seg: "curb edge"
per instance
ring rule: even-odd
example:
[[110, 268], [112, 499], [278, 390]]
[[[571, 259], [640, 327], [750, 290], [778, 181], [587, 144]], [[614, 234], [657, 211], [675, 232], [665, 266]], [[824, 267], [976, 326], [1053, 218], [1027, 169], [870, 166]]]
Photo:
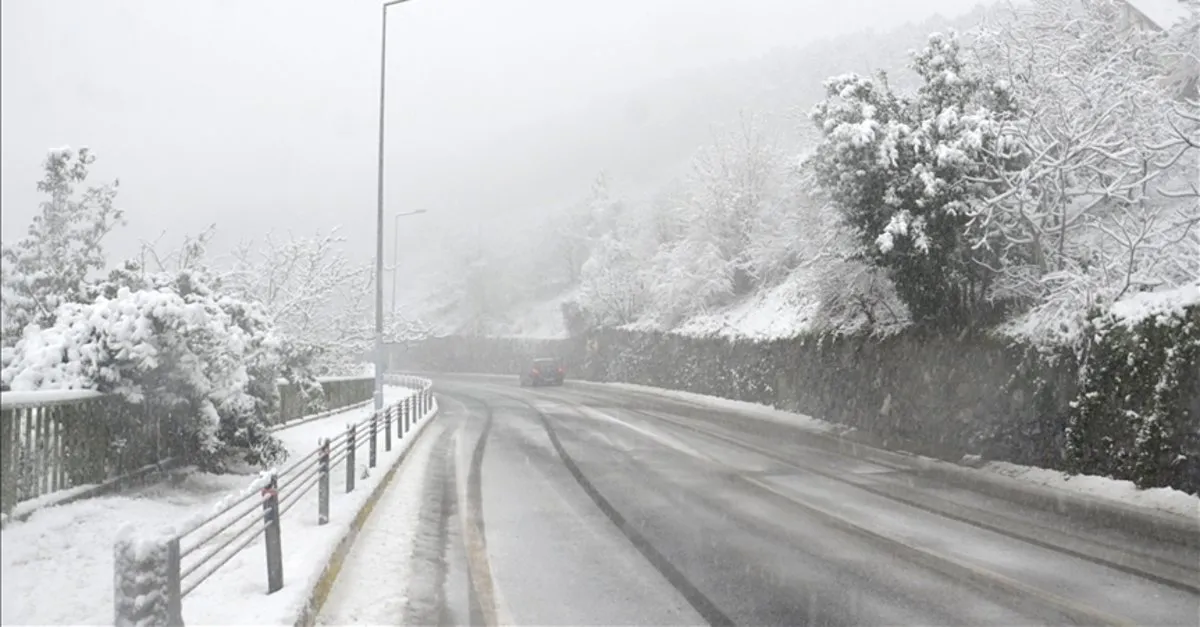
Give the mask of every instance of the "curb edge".
[[[368, 497], [351, 522], [349, 528], [333, 549], [319, 575], [312, 583], [307, 598], [294, 623], [294, 627], [312, 627], [329, 595], [340, 571], [342, 565], [352, 548], [359, 533], [411, 450], [416, 444], [416, 439], [397, 457], [382, 479], [377, 483]], [[426, 423], [436, 418], [440, 411], [440, 407], [435, 399], [432, 411], [421, 423]], [[414, 438], [419, 438], [425, 430], [423, 426]]]

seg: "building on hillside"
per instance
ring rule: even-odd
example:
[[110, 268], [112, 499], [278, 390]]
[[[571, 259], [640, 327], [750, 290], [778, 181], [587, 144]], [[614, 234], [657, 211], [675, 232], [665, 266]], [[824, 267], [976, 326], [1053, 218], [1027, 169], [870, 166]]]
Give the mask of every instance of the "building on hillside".
[[[1120, 0], [1123, 25], [1133, 28], [1143, 28], [1165, 33], [1190, 19], [1196, 24], [1194, 13], [1200, 5], [1196, 0]], [[1178, 97], [1184, 99], [1195, 99], [1200, 97], [1200, 60], [1197, 49], [1199, 45], [1194, 27], [1185, 36], [1191, 40], [1192, 53], [1173, 61], [1168, 74], [1164, 80]]]
[[1159, 31], [1167, 31], [1176, 24], [1187, 19], [1191, 9], [1187, 0], [1122, 0], [1123, 18], [1126, 24]]

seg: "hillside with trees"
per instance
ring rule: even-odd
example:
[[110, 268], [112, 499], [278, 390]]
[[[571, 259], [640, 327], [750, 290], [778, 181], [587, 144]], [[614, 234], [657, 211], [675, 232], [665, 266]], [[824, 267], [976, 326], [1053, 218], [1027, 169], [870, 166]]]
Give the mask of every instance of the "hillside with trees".
[[[1163, 24], [1116, 1], [1034, 0], [975, 13], [974, 24], [923, 32], [901, 71], [882, 61], [855, 74], [837, 70], [821, 78], [819, 96], [789, 100], [807, 119], [763, 112], [745, 113], [694, 155], [684, 173], [649, 193], [626, 193], [609, 176], [599, 176], [581, 203], [566, 207], [529, 239], [510, 238], [508, 247], [475, 247], [462, 285], [441, 303], [442, 332], [456, 333], [412, 358], [422, 367], [512, 372], [528, 352], [560, 351], [581, 378], [637, 383], [763, 403], [824, 418], [871, 434], [890, 446], [955, 460], [966, 455], [1128, 480], [1142, 487], [1171, 486], [1195, 493], [1200, 489], [1200, 173], [1200, 6], [1188, 0]], [[562, 306], [562, 328], [546, 324], [554, 305]], [[893, 50], [911, 31], [886, 36]], [[563, 337], [563, 341], [535, 343], [529, 337]], [[789, 134], [776, 131], [784, 119], [795, 125]]]
[[[767, 339], [817, 332], [890, 334], [913, 324], [936, 327], [999, 327], [1013, 337], [1054, 344], [1070, 341], [1090, 312], [1134, 294], [1186, 285], [1200, 275], [1197, 187], [1196, 19], [1176, 23], [1166, 32], [1128, 25], [1119, 2], [1077, 4], [1066, 0], [1042, 0], [1030, 4], [981, 9], [950, 24], [937, 19], [872, 38], [849, 37], [775, 55], [731, 72], [753, 97], [695, 153], [679, 176], [649, 191], [630, 191], [602, 172], [581, 201], [557, 211], [548, 222], [493, 243], [478, 239], [456, 269], [462, 278], [431, 313], [447, 332], [551, 337], [586, 328], [613, 327]], [[554, 325], [559, 306], [566, 321]]]

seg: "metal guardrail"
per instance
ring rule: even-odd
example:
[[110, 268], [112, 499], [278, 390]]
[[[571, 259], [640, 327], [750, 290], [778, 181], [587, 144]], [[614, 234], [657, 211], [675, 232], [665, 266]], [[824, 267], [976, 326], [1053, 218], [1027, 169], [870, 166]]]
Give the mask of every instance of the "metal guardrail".
[[322, 439], [316, 448], [283, 469], [264, 473], [243, 492], [226, 497], [209, 515], [186, 522], [182, 531], [151, 540], [120, 537], [115, 546], [115, 621], [117, 625], [152, 624], [182, 625], [182, 601], [234, 557], [248, 548], [260, 536], [265, 536], [265, 556], [267, 568], [267, 595], [284, 587], [283, 558], [281, 544], [281, 519], [316, 486], [318, 525], [328, 524], [330, 517], [331, 476], [334, 469], [344, 464], [345, 493], [354, 492], [359, 449], [367, 447], [367, 468], [375, 468], [381, 435], [385, 452], [392, 450], [394, 426], [397, 440], [402, 440], [419, 421], [428, 417], [434, 408], [431, 380], [390, 374], [387, 382], [415, 389], [414, 394], [346, 427], [338, 436]]

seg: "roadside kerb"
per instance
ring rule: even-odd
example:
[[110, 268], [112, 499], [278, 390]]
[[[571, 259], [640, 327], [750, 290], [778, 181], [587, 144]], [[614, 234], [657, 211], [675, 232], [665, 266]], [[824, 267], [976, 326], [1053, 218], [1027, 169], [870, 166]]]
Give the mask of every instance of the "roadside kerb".
[[[415, 429], [414, 440], [397, 458], [382, 480], [375, 486], [367, 500], [352, 521], [344, 536], [338, 542], [321, 572], [312, 586], [308, 599], [294, 623], [296, 627], [312, 627], [326, 602], [346, 558], [353, 547], [358, 535], [407, 456], [427, 421], [421, 421]], [[436, 401], [432, 410], [436, 413], [437, 407]]]

